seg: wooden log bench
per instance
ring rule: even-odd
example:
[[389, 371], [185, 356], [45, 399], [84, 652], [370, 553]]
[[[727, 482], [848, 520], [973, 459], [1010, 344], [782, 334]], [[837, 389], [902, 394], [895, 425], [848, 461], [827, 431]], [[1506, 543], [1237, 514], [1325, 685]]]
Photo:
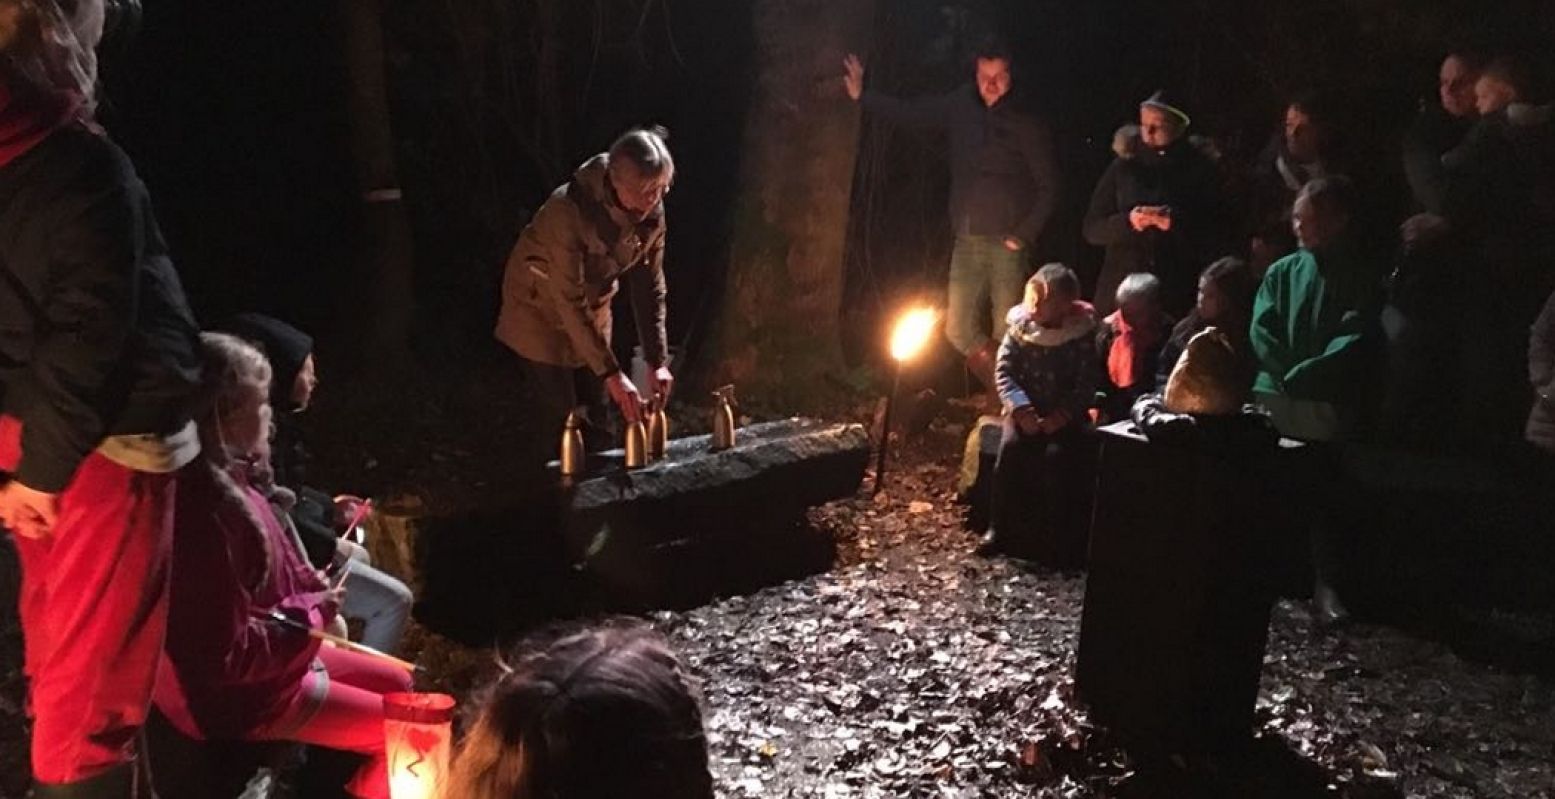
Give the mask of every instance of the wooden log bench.
[[794, 418], [740, 427], [734, 448], [714, 453], [706, 434], [670, 440], [665, 458], [637, 470], [624, 470], [620, 449], [591, 456], [588, 473], [564, 486], [554, 468], [543, 490], [522, 492], [509, 506], [479, 508], [456, 514], [417, 520], [416, 553], [425, 588], [416, 616], [438, 632], [463, 640], [490, 640], [491, 635], [556, 616], [687, 606], [720, 595], [746, 591], [830, 568], [833, 542], [806, 526], [806, 509], [857, 493], [869, 459], [870, 441], [863, 426]]
[[[769, 557], [804, 528], [806, 509], [858, 492], [868, 462], [870, 443], [863, 427], [792, 418], [740, 428], [734, 449], [712, 452], [708, 435], [671, 440], [664, 458], [636, 471], [622, 468], [620, 450], [603, 453], [597, 471], [560, 491], [560, 530], [569, 561], [592, 577], [610, 597], [626, 606], [680, 605], [706, 598], [699, 595], [743, 586], [708, 585], [710, 579], [740, 571], [740, 559]], [[823, 562], [811, 564], [822, 569], [831, 565], [829, 548]]]

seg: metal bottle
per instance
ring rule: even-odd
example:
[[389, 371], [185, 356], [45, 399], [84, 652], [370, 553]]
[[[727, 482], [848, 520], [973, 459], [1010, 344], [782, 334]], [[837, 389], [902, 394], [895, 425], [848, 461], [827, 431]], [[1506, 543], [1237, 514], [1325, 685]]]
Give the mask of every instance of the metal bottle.
[[735, 441], [735, 423], [733, 407], [734, 385], [728, 385], [714, 391], [715, 402], [713, 410], [711, 444], [711, 450], [718, 451], [733, 448]]
[[664, 458], [667, 452], [668, 432], [668, 420], [663, 401], [656, 398], [648, 407], [647, 423], [646, 427], [647, 437], [647, 452], [649, 460], [658, 460]]
[[638, 420], [626, 423], [624, 427], [624, 440], [623, 444], [625, 468], [630, 469], [642, 468], [647, 465], [648, 459], [647, 429], [640, 414]]
[[567, 415], [562, 434], [559, 452], [560, 474], [565, 477], [577, 476], [584, 472], [586, 456], [582, 428], [582, 421], [576, 408]]

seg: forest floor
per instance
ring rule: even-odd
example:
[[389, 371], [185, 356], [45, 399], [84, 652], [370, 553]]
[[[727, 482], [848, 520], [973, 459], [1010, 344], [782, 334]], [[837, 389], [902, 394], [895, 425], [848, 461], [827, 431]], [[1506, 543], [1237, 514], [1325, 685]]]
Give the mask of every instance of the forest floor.
[[[1555, 681], [1461, 656], [1444, 643], [1384, 626], [1355, 624], [1333, 632], [1316, 627], [1301, 600], [1281, 600], [1274, 609], [1257, 708], [1258, 742], [1241, 761], [1193, 771], [1135, 762], [1092, 722], [1074, 694], [1073, 671], [1085, 577], [976, 556], [954, 497], [955, 469], [972, 412], [955, 409], [899, 449], [884, 493], [846, 499], [812, 510], [811, 523], [838, 545], [835, 567], [823, 573], [686, 610], [653, 612], [644, 619], [665, 633], [701, 681], [714, 772], [723, 797], [1197, 797], [1213, 782], [1233, 796], [1462, 797], [1555, 797]], [[374, 496], [415, 490], [430, 508], [456, 507], [486, 494], [520, 422], [513, 376], [498, 369], [485, 379], [397, 392], [361, 392], [320, 405], [314, 423], [319, 477]], [[0, 615], [0, 799], [21, 799], [27, 779], [18, 633], [10, 606]], [[465, 697], [496, 669], [492, 650], [464, 646], [416, 625], [405, 648], [427, 668], [427, 685]]]

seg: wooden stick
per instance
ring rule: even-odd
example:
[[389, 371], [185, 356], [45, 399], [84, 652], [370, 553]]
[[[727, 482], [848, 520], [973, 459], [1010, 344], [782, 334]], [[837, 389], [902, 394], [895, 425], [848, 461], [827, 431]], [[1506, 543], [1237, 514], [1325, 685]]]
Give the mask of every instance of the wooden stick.
[[256, 616], [277, 623], [287, 628], [306, 633], [311, 637], [346, 650], [385, 660], [412, 673], [421, 670], [418, 665], [359, 643], [317, 629], [289, 617], [277, 610], [273, 610]]

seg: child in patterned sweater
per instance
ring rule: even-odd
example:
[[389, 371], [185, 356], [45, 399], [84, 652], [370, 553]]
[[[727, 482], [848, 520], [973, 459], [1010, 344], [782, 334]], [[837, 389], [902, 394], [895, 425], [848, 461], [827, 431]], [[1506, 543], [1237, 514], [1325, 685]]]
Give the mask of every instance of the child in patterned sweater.
[[1007, 315], [1008, 328], [997, 357], [996, 384], [1005, 409], [1002, 440], [994, 472], [993, 526], [979, 551], [1034, 558], [1053, 566], [1072, 566], [1082, 559], [1090, 506], [1091, 441], [1088, 436], [1088, 410], [1096, 393], [1098, 368], [1094, 341], [1097, 325], [1093, 308], [1081, 300], [1078, 277], [1065, 265], [1054, 263], [1042, 267], [1026, 284], [1025, 300]]

